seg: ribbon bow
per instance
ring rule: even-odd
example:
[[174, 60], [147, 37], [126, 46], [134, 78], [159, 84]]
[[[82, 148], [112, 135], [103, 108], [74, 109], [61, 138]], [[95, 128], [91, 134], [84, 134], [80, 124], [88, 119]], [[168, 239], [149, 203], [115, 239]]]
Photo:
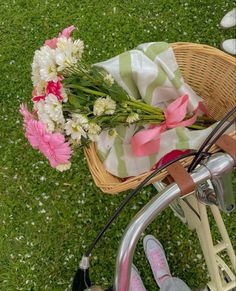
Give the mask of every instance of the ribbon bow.
[[198, 107], [194, 114], [190, 119], [183, 120], [186, 116], [187, 111], [187, 107], [189, 99], [188, 95], [183, 95], [170, 104], [168, 106], [164, 112], [165, 121], [158, 125], [152, 125], [147, 129], [139, 132], [134, 135], [131, 140], [131, 147], [134, 155], [139, 156], [145, 156], [157, 153], [160, 147], [160, 137], [163, 132], [169, 128], [174, 128], [180, 126], [187, 126], [191, 125], [196, 121], [198, 113]]

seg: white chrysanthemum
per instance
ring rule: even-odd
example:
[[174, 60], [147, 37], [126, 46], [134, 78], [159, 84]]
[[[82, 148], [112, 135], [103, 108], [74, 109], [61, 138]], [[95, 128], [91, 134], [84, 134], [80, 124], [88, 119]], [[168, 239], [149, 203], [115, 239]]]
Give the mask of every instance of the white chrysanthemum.
[[45, 112], [49, 115], [52, 120], [58, 123], [63, 124], [65, 120], [64, 119], [62, 108], [62, 104], [61, 103], [58, 99], [54, 94], [48, 94], [45, 99]]
[[57, 43], [57, 47], [55, 51], [56, 57], [56, 62], [58, 66], [58, 71], [61, 71], [73, 65], [74, 64], [76, 64], [81, 57], [84, 49], [84, 45], [82, 41], [80, 40], [73, 42], [71, 38], [68, 38], [62, 37], [60, 38], [59, 38]]
[[85, 116], [81, 114], [74, 113], [73, 115], [72, 113], [72, 119], [76, 121], [77, 123], [81, 125], [83, 129], [87, 131], [89, 129], [88, 118]]
[[63, 97], [63, 101], [65, 104], [68, 100], [68, 96], [66, 92], [65, 88], [62, 87], [61, 90], [61, 96]]
[[65, 164], [60, 164], [57, 166], [56, 167], [57, 170], [61, 172], [65, 171], [69, 169], [70, 169], [71, 165], [70, 161], [69, 163]]
[[114, 80], [111, 74], [107, 74], [104, 78], [105, 83], [109, 86], [111, 87], [114, 83]]
[[97, 99], [94, 103], [93, 112], [93, 114], [99, 116], [103, 114], [111, 115], [115, 112], [116, 106], [116, 102], [109, 96], [105, 97], [107, 98], [102, 98], [102, 97]]
[[132, 113], [127, 117], [126, 122], [129, 123], [133, 123], [139, 120], [140, 119], [138, 114], [136, 113]]
[[73, 118], [67, 121], [65, 125], [66, 134], [71, 136], [71, 138], [79, 143], [80, 143], [81, 138], [84, 137], [86, 138], [86, 133], [81, 125], [78, 120], [79, 119]]
[[38, 49], [35, 53], [32, 65], [32, 81], [36, 87], [40, 80], [43, 80], [47, 82], [52, 81], [56, 82], [57, 80], [57, 72], [55, 60], [55, 50], [50, 48], [49, 46], [42, 46], [39, 51]]
[[56, 55], [56, 62], [58, 66], [58, 71], [62, 71], [66, 68], [70, 67], [77, 62], [76, 58], [73, 57], [71, 53], [64, 52], [66, 53], [61, 52], [57, 52]]
[[37, 96], [43, 95], [45, 94], [45, 90], [48, 83], [42, 80], [40, 80], [36, 86], [36, 88], [35, 86], [36, 90]]
[[76, 54], [79, 59], [81, 58], [84, 51], [84, 42], [81, 40], [79, 39], [74, 42], [75, 48], [76, 48], [74, 53]]
[[39, 83], [42, 82], [41, 76], [40, 73], [40, 66], [38, 64], [34, 63], [32, 65], [32, 74], [31, 79], [33, 83], [33, 86], [38, 86]]
[[101, 131], [101, 127], [95, 123], [91, 122], [89, 125], [88, 136], [91, 141], [97, 141], [98, 139], [98, 135], [99, 135]]
[[42, 62], [40, 68], [40, 73], [41, 79], [47, 82], [51, 81], [56, 82], [57, 82], [58, 78], [57, 69], [57, 67], [54, 59], [50, 58], [45, 58]]
[[48, 114], [45, 110], [45, 101], [43, 100], [38, 101], [40, 102], [35, 102], [34, 105], [34, 110], [36, 110], [37, 111], [38, 119], [45, 124], [48, 132], [53, 132], [55, 129], [55, 124], [52, 120]]

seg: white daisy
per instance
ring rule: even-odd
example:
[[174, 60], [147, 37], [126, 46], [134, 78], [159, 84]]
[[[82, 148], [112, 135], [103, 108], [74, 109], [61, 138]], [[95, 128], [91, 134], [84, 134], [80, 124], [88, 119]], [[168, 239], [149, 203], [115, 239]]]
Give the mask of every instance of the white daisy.
[[81, 125], [83, 129], [87, 131], [89, 129], [88, 118], [85, 116], [81, 114], [74, 113], [73, 115], [72, 113], [72, 119], [76, 121], [77, 123]]
[[127, 117], [126, 122], [129, 123], [133, 123], [139, 120], [140, 119], [138, 114], [136, 113], [132, 113]]
[[36, 110], [37, 111], [38, 119], [46, 125], [47, 131], [52, 132], [55, 130], [55, 124], [52, 120], [48, 114], [45, 110], [45, 101], [43, 100], [38, 101], [40, 102], [35, 102], [34, 105], [34, 110]]
[[75, 142], [80, 143], [82, 137], [86, 138], [86, 133], [81, 125], [78, 121], [78, 120], [73, 118], [71, 119], [70, 119], [66, 122], [65, 127], [66, 134], [71, 136], [71, 139], [77, 141]]
[[49, 115], [52, 120], [58, 123], [63, 124], [64, 124], [64, 118], [62, 109], [62, 105], [60, 101], [58, 99], [54, 94], [48, 94], [45, 99], [45, 107], [44, 105], [45, 112]]
[[80, 40], [73, 42], [71, 38], [68, 38], [63, 37], [59, 38], [57, 43], [57, 47], [55, 51], [56, 57], [56, 62], [58, 66], [58, 71], [61, 71], [77, 63], [78, 61], [81, 57], [83, 52], [84, 46], [82, 41]]
[[57, 80], [57, 73], [55, 59], [55, 50], [50, 48], [49, 46], [42, 46], [39, 51], [38, 49], [35, 53], [32, 66], [32, 79], [34, 83], [34, 85], [39, 82], [39, 79], [43, 80], [47, 82], [52, 81], [56, 82]]
[[41, 63], [40, 68], [40, 73], [41, 79], [47, 82], [51, 81], [56, 82], [57, 82], [58, 78], [57, 71], [57, 67], [54, 59], [50, 58], [44, 58]]
[[93, 112], [93, 114], [99, 116], [103, 114], [111, 115], [115, 112], [116, 106], [116, 102], [109, 96], [105, 97], [107, 98], [102, 98], [102, 97], [97, 99], [94, 103]]
[[75, 41], [74, 42], [75, 51], [74, 52], [79, 59], [81, 58], [84, 51], [84, 42], [81, 40], [79, 39]]
[[57, 166], [56, 167], [57, 170], [61, 172], [65, 171], [69, 169], [70, 169], [71, 165], [70, 161], [69, 163], [65, 164], [60, 164]]
[[105, 83], [109, 86], [111, 87], [114, 83], [114, 80], [111, 74], [106, 74], [106, 76], [104, 78]]
[[91, 141], [96, 141], [98, 140], [98, 136], [101, 131], [101, 127], [95, 123], [91, 122], [89, 125], [88, 136]]

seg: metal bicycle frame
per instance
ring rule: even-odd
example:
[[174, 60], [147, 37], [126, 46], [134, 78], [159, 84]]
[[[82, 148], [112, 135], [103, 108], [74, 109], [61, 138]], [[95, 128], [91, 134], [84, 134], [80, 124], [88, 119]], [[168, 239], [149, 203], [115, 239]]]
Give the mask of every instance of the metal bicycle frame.
[[[117, 257], [114, 284], [115, 291], [129, 291], [130, 274], [134, 251], [141, 234], [147, 227], [157, 216], [163, 210], [173, 201], [180, 196], [180, 190], [176, 183], [173, 183], [162, 190], [161, 195], [157, 195], [137, 213], [130, 223], [125, 232], [121, 241]], [[196, 198], [191, 195], [188, 198], [190, 202], [200, 214], [201, 220], [192, 219], [192, 213], [185, 213], [191, 229], [196, 229], [202, 248], [206, 261], [211, 278], [211, 282], [208, 284], [210, 290], [219, 291], [226, 291], [232, 289], [236, 284], [235, 276], [232, 271], [230, 279], [232, 281], [228, 283], [222, 282], [219, 272], [219, 266], [222, 266], [222, 260], [216, 255], [219, 251], [226, 249], [228, 253], [235, 272], [236, 272], [236, 258], [229, 238], [222, 219], [218, 209], [216, 206], [211, 206], [212, 211], [223, 239], [223, 242], [213, 247], [213, 243], [206, 211], [206, 206], [198, 202]], [[218, 154], [215, 158], [215, 163], [206, 164], [199, 167], [191, 174], [193, 181], [197, 185], [211, 178], [213, 173], [215, 172], [223, 174], [229, 167], [233, 167], [234, 162], [231, 156], [227, 154]]]

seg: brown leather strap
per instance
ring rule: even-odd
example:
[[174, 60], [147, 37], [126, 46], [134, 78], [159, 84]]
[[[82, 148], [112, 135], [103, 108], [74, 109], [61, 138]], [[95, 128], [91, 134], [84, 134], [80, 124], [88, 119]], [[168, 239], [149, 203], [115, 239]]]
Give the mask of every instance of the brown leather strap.
[[224, 151], [230, 155], [234, 160], [236, 164], [236, 140], [234, 139], [230, 136], [226, 134], [224, 134], [217, 140], [216, 145], [222, 149]]
[[167, 170], [179, 187], [181, 191], [181, 196], [183, 196], [194, 191], [195, 187], [195, 185], [192, 178], [181, 163], [178, 161], [171, 165], [166, 167]]

